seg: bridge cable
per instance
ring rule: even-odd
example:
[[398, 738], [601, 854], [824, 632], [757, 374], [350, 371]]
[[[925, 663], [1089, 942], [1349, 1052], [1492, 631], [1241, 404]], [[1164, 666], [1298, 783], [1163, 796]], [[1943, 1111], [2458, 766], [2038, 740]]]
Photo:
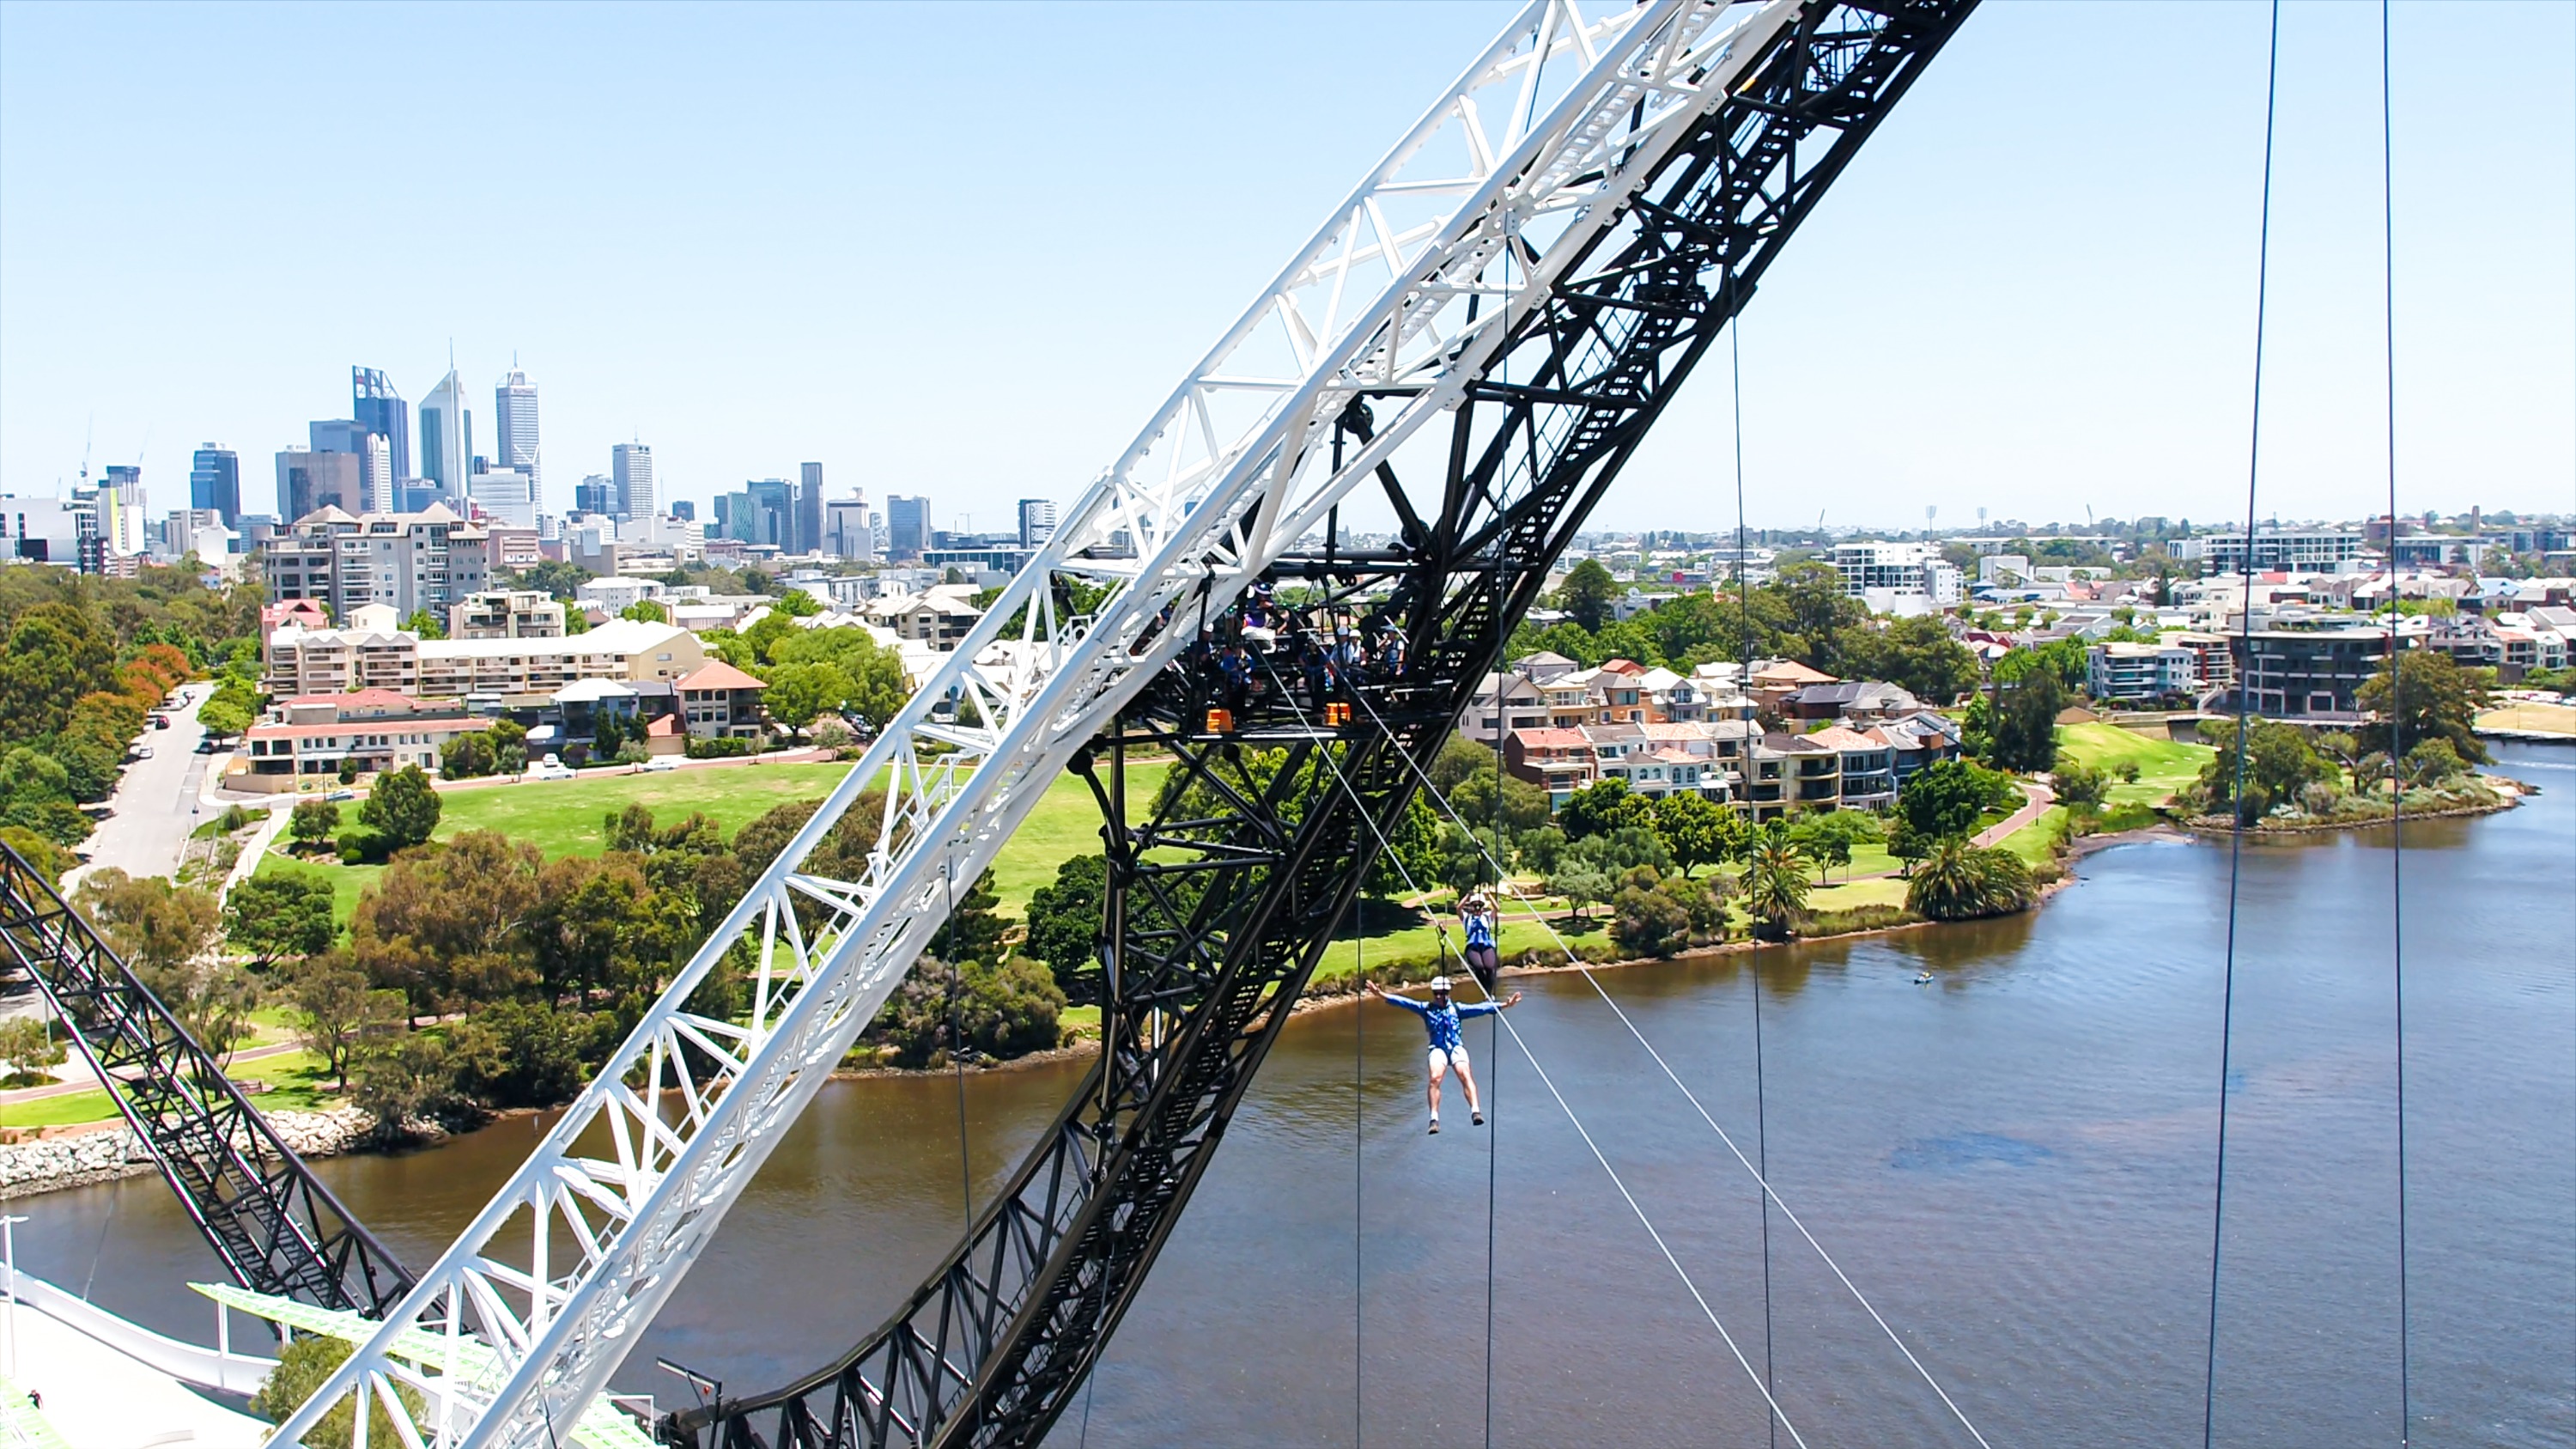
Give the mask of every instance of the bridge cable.
[[[1364, 1165], [1365, 1069], [1364, 1012], [1354, 1012], [1354, 1094], [1353, 1138], [1354, 1188], [1353, 1210], [1354, 1288], [1354, 1446], [1364, 1445]], [[1365, 921], [1355, 898], [1353, 907], [1354, 975], [1365, 983]], [[1355, 821], [1351, 836], [1354, 860], [1364, 854], [1359, 828]]]
[[2388, 661], [2390, 683], [2388, 756], [2391, 781], [2391, 935], [2394, 1011], [2398, 1327], [2400, 1344], [2401, 1449], [2411, 1442], [2411, 1316], [2409, 1312], [2402, 879], [2402, 783], [2397, 770], [2403, 755], [2396, 549], [2397, 460], [2396, 367], [2394, 328], [2393, 145], [2389, 0], [2382, 0], [2380, 13], [2383, 189], [2383, 315], [2387, 417], [2387, 515], [2390, 525]]
[[[1503, 1031], [1507, 1032], [1612, 1182], [1730, 1352], [1800, 1449], [1806, 1449], [1806, 1443], [1774, 1400], [1770, 1390], [1644, 1210], [1524, 1039], [1499, 1010], [1494, 1013]], [[1329, 750], [1318, 750], [1318, 757], [1323, 760], [1386, 856], [1415, 895], [1425, 894], [1374, 820], [1367, 815], [1365, 805]], [[1303, 723], [1305, 716], [1265, 655], [1264, 665], [1281, 691], [1281, 697]], [[1446, 929], [1435, 925], [1444, 956], [1448, 948]], [[1490, 1003], [1494, 999], [1478, 980], [1478, 991]], [[1353, 698], [1362, 698], [1359, 690], [1351, 689]], [[1395, 753], [1411, 761], [1399, 747]]]
[[2214, 1449], [2215, 1383], [2223, 1230], [2229, 1079], [2232, 1068], [2232, 1021], [2244, 830], [2244, 791], [2248, 754], [2248, 677], [2251, 671], [2253, 543], [2257, 518], [2263, 349], [2268, 295], [2269, 228], [2272, 199], [2277, 99], [2280, 3], [2272, 0], [2269, 18], [2269, 47], [2249, 429], [2246, 531], [2238, 658], [2244, 661], [2236, 681], [2235, 765], [2231, 795], [2230, 861], [2222, 992], [2221, 1053], [2216, 1151], [2212, 1208], [2212, 1252], [2204, 1384], [2204, 1449]]
[[[1765, 1201], [1776, 1206], [1858, 1302], [1977, 1443], [1991, 1449], [1980, 1432], [1821, 1243], [1767, 1180], [1767, 1175], [1717, 1122], [1659, 1051], [1629, 1017], [1552, 924], [1541, 915], [1535, 918], [1566, 956], [1570, 967], [1588, 982], [1761, 1188]], [[1422, 775], [1422, 785], [1436, 799], [1442, 799], [1427, 777]], [[1442, 807], [1459, 819], [1443, 798]]]
[[[1737, 514], [1737, 588], [1745, 622], [1738, 688], [1747, 701], [1751, 698], [1750, 675], [1753, 639], [1749, 589], [1745, 577], [1746, 514], [1743, 461], [1740, 332], [1740, 296], [1736, 293], [1739, 277], [1730, 263], [1723, 281], [1729, 303], [1726, 327], [1730, 348], [1731, 432], [1734, 490]], [[1767, 1092], [1762, 1017], [1761, 956], [1757, 951], [1749, 967], [1757, 1103], [1756, 1152], [1759, 1178], [1766, 1184], [1766, 1194], [1759, 1200], [1763, 1281], [1766, 1376], [1775, 1371], [1773, 1317], [1773, 1261], [1770, 1218], [1771, 1200], [1767, 1190]], [[1747, 740], [1741, 762], [1749, 768], [1755, 758], [1751, 742]], [[1748, 772], [1744, 778], [1749, 795], [1751, 780]], [[1776, 1427], [1769, 1438], [1776, 1449]]]

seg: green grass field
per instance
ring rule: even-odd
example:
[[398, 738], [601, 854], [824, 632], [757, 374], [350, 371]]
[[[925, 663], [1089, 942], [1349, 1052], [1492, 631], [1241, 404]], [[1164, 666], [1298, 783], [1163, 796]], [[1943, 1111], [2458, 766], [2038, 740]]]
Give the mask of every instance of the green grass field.
[[2215, 754], [2211, 747], [2160, 739], [2103, 722], [2063, 726], [2059, 731], [2060, 754], [2080, 764], [2111, 771], [2126, 763], [2134, 763], [2140, 771], [2137, 783], [2113, 782], [2106, 804], [2113, 806], [2127, 804], [2162, 806], [2174, 792], [2196, 781], [2203, 764]]
[[[673, 825], [693, 812], [704, 813], [729, 835], [777, 805], [822, 798], [849, 767], [841, 764], [769, 764], [653, 774], [615, 774], [568, 781], [534, 782], [443, 793], [438, 839], [467, 830], [488, 829], [534, 844], [549, 857], [603, 852], [605, 818], [636, 802], [651, 807], [659, 824]], [[1002, 913], [1019, 918], [1032, 891], [1053, 881], [1059, 864], [1076, 855], [1099, 851], [1099, 815], [1087, 785], [1076, 775], [1057, 778], [1001, 852], [994, 869]], [[297, 861], [272, 853], [257, 867], [260, 874], [301, 869], [321, 873], [333, 883], [335, 917], [346, 926], [363, 891], [382, 874], [382, 866], [343, 866], [332, 860]], [[1169, 767], [1165, 762], [1130, 763], [1127, 771], [1131, 810], [1148, 806]]]
[[[336, 1094], [328, 1094], [329, 1078], [323, 1074], [323, 1060], [311, 1052], [299, 1050], [235, 1065], [227, 1074], [236, 1082], [264, 1082], [269, 1089], [256, 1094], [253, 1101], [264, 1110], [320, 1110], [336, 1104]], [[113, 1119], [120, 1113], [105, 1089], [92, 1089], [0, 1107], [0, 1127], [16, 1129], [77, 1125]]]

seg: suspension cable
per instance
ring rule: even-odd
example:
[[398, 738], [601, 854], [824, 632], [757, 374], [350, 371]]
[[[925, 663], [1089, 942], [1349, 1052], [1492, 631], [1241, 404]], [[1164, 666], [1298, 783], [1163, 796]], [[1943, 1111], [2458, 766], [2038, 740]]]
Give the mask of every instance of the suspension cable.
[[2230, 802], [2231, 834], [2222, 995], [2221, 1064], [2212, 1212], [2212, 1251], [2204, 1385], [2204, 1449], [2214, 1449], [2215, 1381], [2223, 1232], [2229, 1080], [2232, 1069], [2232, 1019], [2244, 833], [2244, 790], [2248, 757], [2249, 681], [2252, 665], [2250, 641], [2259, 466], [2263, 350], [2268, 294], [2269, 227], [2272, 198], [2279, 44], [2280, 0], [2270, 5], [2267, 88], [2249, 432], [2246, 527], [2236, 690], [2236, 756]]
[[[1798, 1449], [1806, 1449], [1805, 1443], [1778, 1405], [1770, 1390], [1651, 1220], [1516, 1028], [1507, 1020], [1499, 1006], [1493, 1014], [1502, 1030], [1509, 1035], [1619, 1192], [1733, 1356]], [[1317, 751], [1361, 820], [1366, 822], [1381, 851], [1416, 895], [1425, 894], [1374, 820], [1329, 749]], [[1304, 723], [1305, 716], [1266, 657], [1264, 663], [1283, 699]], [[1448, 932], [1435, 921], [1435, 930], [1445, 959]], [[1491, 992], [1477, 979], [1477, 990], [1488, 1003], [1495, 1002]], [[1354, 698], [1363, 698], [1356, 688], [1349, 691]], [[1471, 970], [1468, 979], [1476, 980]]]
[[2383, 189], [2383, 312], [2387, 417], [2387, 482], [2390, 558], [2387, 654], [2390, 682], [2388, 755], [2391, 781], [2391, 934], [2394, 1017], [2398, 1325], [2400, 1345], [2401, 1449], [2411, 1442], [2411, 1318], [2409, 1313], [2402, 880], [2403, 844], [2403, 784], [2397, 769], [2403, 757], [2402, 673], [2398, 642], [2396, 539], [2397, 471], [2396, 357], [2394, 331], [2393, 136], [2389, 0], [2382, 0], [2380, 13]]
[[[1769, 1182], [1765, 1171], [1745, 1155], [1734, 1139], [1716, 1122], [1699, 1099], [1570, 946], [1542, 914], [1534, 918], [1566, 956], [1570, 966], [1593, 988], [1761, 1188], [1764, 1201], [1778, 1208], [1980, 1446], [1987, 1446], [1987, 1440]], [[1424, 789], [1448, 811], [1453, 821], [1459, 818], [1416, 764], [1414, 770]], [[1382, 729], [1384, 721], [1371, 710]]]
[[[1355, 1012], [1353, 1086], [1354, 1097], [1353, 1138], [1354, 1194], [1353, 1205], [1354, 1303], [1353, 1331], [1354, 1353], [1354, 1447], [1364, 1445], [1364, 1171], [1365, 1071], [1364, 1012]], [[1365, 984], [1365, 919], [1354, 904], [1354, 976]], [[1355, 825], [1351, 835], [1355, 859], [1362, 854], [1359, 828]]]

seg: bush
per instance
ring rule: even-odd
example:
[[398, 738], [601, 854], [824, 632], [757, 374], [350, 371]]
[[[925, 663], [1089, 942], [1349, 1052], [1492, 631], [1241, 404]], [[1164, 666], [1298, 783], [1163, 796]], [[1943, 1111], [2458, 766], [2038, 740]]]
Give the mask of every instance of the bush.
[[872, 1036], [898, 1066], [917, 1068], [946, 1065], [952, 1052], [951, 1019], [954, 1015], [958, 1043], [967, 1050], [998, 1059], [1055, 1047], [1065, 998], [1042, 963], [1017, 956], [997, 967], [969, 961], [957, 970], [954, 983], [944, 966], [928, 958], [906, 981], [881, 1014]]
[[2013, 913], [2028, 908], [2037, 900], [2037, 884], [2021, 857], [2006, 849], [1974, 847], [1963, 837], [1953, 837], [1931, 853], [1908, 880], [1907, 909], [1932, 920], [1961, 920]]
[[[278, 1363], [248, 1404], [251, 1413], [281, 1423], [301, 1408], [353, 1351], [351, 1343], [325, 1335], [308, 1333], [282, 1346]], [[353, 1441], [354, 1403], [345, 1400], [302, 1438], [307, 1449], [347, 1449]], [[388, 1407], [378, 1402], [371, 1405], [368, 1440], [371, 1445], [393, 1445], [401, 1443]], [[422, 1415], [424, 1403], [417, 1389], [402, 1384], [397, 1391], [415, 1423]]]
[[1817, 937], [1863, 931], [1881, 930], [1914, 923], [1923, 919], [1904, 907], [1879, 904], [1859, 906], [1841, 910], [1819, 911], [1810, 915], [1803, 929], [1806, 935]]
[[391, 856], [392, 850], [383, 836], [374, 831], [355, 829], [339, 833], [336, 843], [337, 856], [343, 865], [381, 864]]
[[737, 737], [705, 738], [691, 736], [685, 744], [685, 757], [691, 759], [709, 759], [743, 757], [755, 753], [755, 740]]
[[591, 1019], [583, 1013], [559, 1011], [548, 1004], [505, 1001], [481, 1007], [450, 1029], [448, 1048], [456, 1090], [490, 1108], [543, 1107], [566, 1101], [579, 1092], [588, 1075], [583, 1054], [593, 1036]]
[[2061, 761], [2053, 773], [2053, 789], [2058, 800], [2074, 808], [2097, 809], [2105, 802], [2109, 787], [2109, 778], [2104, 771], [2071, 761]]

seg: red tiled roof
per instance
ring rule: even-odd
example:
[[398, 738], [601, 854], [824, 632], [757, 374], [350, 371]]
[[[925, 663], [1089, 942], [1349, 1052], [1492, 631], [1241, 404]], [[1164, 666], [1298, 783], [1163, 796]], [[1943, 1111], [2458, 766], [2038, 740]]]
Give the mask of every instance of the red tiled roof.
[[246, 730], [246, 738], [263, 740], [286, 739], [310, 739], [334, 736], [408, 732], [460, 734], [489, 728], [494, 720], [478, 717], [452, 717], [440, 719], [412, 720], [357, 720], [320, 724], [258, 724]]
[[1812, 742], [1838, 750], [1846, 750], [1881, 747], [1881, 743], [1853, 730], [1837, 726], [1832, 726], [1806, 737]]
[[698, 670], [674, 682], [674, 688], [681, 690], [757, 690], [767, 688], [764, 682], [721, 660], [711, 660]]
[[1770, 681], [1805, 684], [1838, 682], [1837, 678], [1793, 660], [1786, 660], [1754, 672], [1751, 678], [1756, 681]]
[[420, 703], [411, 697], [389, 689], [370, 687], [356, 691], [333, 694], [314, 694], [298, 696], [283, 702], [288, 707], [303, 705], [331, 704], [340, 708], [383, 708], [417, 711]]
[[1645, 667], [1634, 661], [1623, 658], [1612, 658], [1607, 660], [1599, 667], [1604, 671], [1626, 674], [1644, 674]]
[[1591, 741], [1580, 729], [1538, 727], [1512, 730], [1512, 736], [1526, 748], [1590, 748]]

